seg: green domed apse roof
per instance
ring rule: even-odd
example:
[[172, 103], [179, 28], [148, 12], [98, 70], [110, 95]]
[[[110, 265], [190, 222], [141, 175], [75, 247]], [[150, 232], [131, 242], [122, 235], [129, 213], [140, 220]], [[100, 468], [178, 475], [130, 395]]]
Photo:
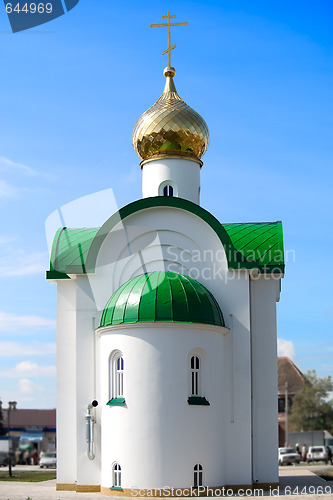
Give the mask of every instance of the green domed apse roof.
[[192, 278], [181, 274], [170, 272], [152, 272], [143, 274], [131, 279], [121, 286], [110, 298], [102, 314], [100, 327], [130, 323], [175, 322], [197, 323], [221, 326], [225, 326], [221, 309], [212, 294], [201, 284]]

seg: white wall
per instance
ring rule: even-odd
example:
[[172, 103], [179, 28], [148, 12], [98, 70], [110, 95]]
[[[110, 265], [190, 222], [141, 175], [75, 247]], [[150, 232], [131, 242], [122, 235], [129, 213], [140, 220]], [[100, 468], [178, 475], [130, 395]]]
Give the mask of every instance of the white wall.
[[278, 412], [277, 403], [278, 397], [277, 360], [276, 302], [279, 292], [279, 280], [259, 275], [257, 279], [251, 280], [251, 317], [252, 385], [253, 397], [252, 401], [253, 435], [253, 480], [259, 482], [278, 482], [278, 459], [277, 455], [278, 443]]
[[57, 416], [57, 482], [73, 484], [76, 480], [76, 284], [75, 280], [60, 280], [57, 285]]
[[57, 324], [57, 451], [58, 458], [57, 471], [57, 483], [88, 485], [100, 485], [100, 428], [99, 407], [95, 410], [97, 421], [95, 429], [96, 456], [94, 460], [90, 460], [87, 455], [86, 430], [86, 422], [85, 418], [88, 404], [98, 397], [98, 382], [96, 378], [97, 372], [95, 366], [95, 324], [93, 318], [97, 316], [97, 325], [99, 319], [87, 276], [78, 276], [77, 279], [59, 281], [57, 299], [58, 303]]
[[[223, 367], [227, 354], [224, 350], [225, 336], [229, 330], [224, 328], [201, 325], [173, 325], [172, 324], [132, 325], [104, 328], [99, 331], [101, 352], [102, 456], [102, 487], [112, 487], [112, 462], [118, 462], [122, 469], [122, 487], [156, 488], [165, 486], [184, 487], [193, 486], [193, 466], [199, 462], [205, 467], [204, 481], [206, 485], [216, 486], [224, 483], [223, 465], [227, 452], [224, 445], [223, 425], [227, 411], [229, 383], [223, 376]], [[204, 394], [211, 406], [191, 406], [186, 402], [190, 394], [189, 379], [189, 354], [195, 348], [204, 350], [203, 362], [205, 366]], [[124, 393], [127, 407], [105, 406], [109, 399], [109, 356], [115, 350], [121, 350], [124, 360]]]
[[200, 164], [194, 160], [181, 158], [159, 159], [149, 161], [143, 164], [142, 169], [142, 188], [143, 198], [161, 196], [162, 194], [160, 187], [163, 182], [168, 180], [174, 183], [174, 196], [192, 201], [193, 202], [199, 204], [200, 195], [199, 191], [200, 185]]
[[224, 427], [226, 449], [233, 460], [225, 460], [225, 474], [227, 484], [237, 484], [247, 485], [252, 483], [251, 426], [251, 376], [250, 327], [249, 299], [248, 286], [248, 276], [245, 271], [239, 274], [231, 275], [226, 287], [221, 285], [218, 291], [218, 283], [214, 283], [216, 288], [213, 292], [223, 306], [222, 310], [225, 315], [225, 319], [231, 330], [231, 334], [228, 338], [229, 357], [225, 366], [225, 378], [229, 381], [231, 393], [231, 400], [230, 415]]
[[[97, 375], [95, 345], [95, 328], [98, 324], [99, 319], [93, 295], [90, 286], [87, 276], [78, 276], [76, 282], [77, 313], [76, 326], [77, 337], [76, 352], [76, 379], [77, 383], [76, 406], [76, 420], [77, 438], [76, 449], [77, 471], [77, 485], [100, 485], [100, 470], [101, 466], [100, 455], [100, 406], [93, 410], [98, 423], [95, 427], [95, 458], [91, 461], [87, 455], [86, 430], [86, 421], [85, 416], [87, 412], [87, 406], [95, 399], [99, 402], [99, 394], [96, 377]], [[95, 317], [97, 321], [97, 325], [95, 325]]]

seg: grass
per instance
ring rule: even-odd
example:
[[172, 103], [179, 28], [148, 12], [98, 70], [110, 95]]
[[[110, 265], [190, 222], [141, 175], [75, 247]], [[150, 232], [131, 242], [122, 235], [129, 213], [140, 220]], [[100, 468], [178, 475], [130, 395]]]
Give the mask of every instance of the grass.
[[8, 471], [0, 471], [0, 481], [28, 482], [39, 482], [44, 481], [51, 480], [56, 478], [56, 470], [49, 470], [45, 471], [41, 470], [33, 471], [18, 471], [12, 470], [12, 477], [9, 477]]

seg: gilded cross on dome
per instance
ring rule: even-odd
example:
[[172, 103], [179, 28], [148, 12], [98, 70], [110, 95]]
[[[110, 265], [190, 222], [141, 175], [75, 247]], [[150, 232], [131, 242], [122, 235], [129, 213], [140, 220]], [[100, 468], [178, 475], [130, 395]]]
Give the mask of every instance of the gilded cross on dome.
[[171, 67], [171, 50], [173, 50], [176, 46], [176, 44], [175, 44], [171, 46], [171, 27], [176, 26], [183, 26], [188, 25], [188, 22], [178, 23], [170, 23], [171, 19], [175, 19], [177, 17], [174, 15], [170, 15], [170, 12], [168, 12], [167, 16], [162, 16], [162, 19], [167, 19], [168, 21], [167, 23], [153, 24], [149, 25], [152, 27], [168, 27], [168, 48], [162, 52], [162, 55], [168, 53], [168, 67]]

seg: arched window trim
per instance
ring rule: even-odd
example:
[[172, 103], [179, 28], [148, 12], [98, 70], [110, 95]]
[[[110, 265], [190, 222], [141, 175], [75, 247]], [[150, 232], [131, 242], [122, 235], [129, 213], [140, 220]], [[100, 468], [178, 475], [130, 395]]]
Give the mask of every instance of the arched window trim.
[[158, 190], [159, 196], [174, 197], [178, 197], [178, 191], [177, 186], [174, 182], [170, 180], [166, 180], [161, 183]]
[[109, 400], [107, 404], [110, 405], [122, 406], [125, 405], [124, 386], [124, 372], [125, 364], [123, 355], [121, 351], [117, 350], [111, 353], [109, 360]]
[[121, 483], [121, 467], [119, 463], [118, 462], [114, 462], [112, 465], [112, 487], [109, 489], [114, 490], [122, 490]]
[[200, 463], [196, 463], [193, 468], [193, 487], [196, 487], [203, 486], [204, 481], [203, 480], [204, 469], [202, 464]]

